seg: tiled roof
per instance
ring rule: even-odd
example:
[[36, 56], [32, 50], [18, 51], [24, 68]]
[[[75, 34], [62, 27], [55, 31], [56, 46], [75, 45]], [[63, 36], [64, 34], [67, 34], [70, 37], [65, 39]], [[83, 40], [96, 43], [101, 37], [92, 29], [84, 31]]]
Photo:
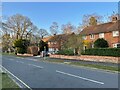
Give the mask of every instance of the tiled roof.
[[53, 37], [51, 36], [47, 37], [46, 37], [42, 39], [45, 43], [46, 42]]
[[80, 34], [84, 35], [95, 34], [101, 33], [105, 32], [103, 33], [108, 32], [118, 30], [120, 31], [120, 26], [119, 28], [120, 24], [120, 20], [119, 20], [115, 22], [110, 22], [98, 25], [93, 26], [89, 26], [83, 29], [80, 33]]
[[63, 40], [68, 39], [70, 35], [71, 36], [73, 34], [75, 33], [73, 33], [71, 34], [62, 34], [51, 36], [41, 39], [45, 42], [53, 42]]

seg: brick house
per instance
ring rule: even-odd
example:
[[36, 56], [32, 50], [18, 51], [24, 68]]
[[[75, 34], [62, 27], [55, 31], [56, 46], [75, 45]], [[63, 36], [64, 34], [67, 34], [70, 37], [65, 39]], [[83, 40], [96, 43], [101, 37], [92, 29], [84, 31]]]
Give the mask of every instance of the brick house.
[[[94, 47], [94, 42], [99, 38], [105, 38], [103, 39], [107, 40], [108, 43], [110, 48], [115, 48], [120, 47], [120, 26], [119, 28], [120, 24], [120, 20], [117, 20], [117, 17], [113, 17], [111, 22], [100, 24], [99, 25], [89, 26], [83, 29], [80, 33], [83, 37], [84, 41], [88, 42], [92, 45], [90, 45], [93, 49]], [[84, 49], [87, 48], [87, 45], [84, 45]]]
[[72, 37], [70, 36], [75, 34], [73, 33], [71, 34], [61, 34], [47, 37], [42, 39], [43, 41], [48, 43], [48, 51], [51, 52], [56, 52], [62, 49], [63, 43], [67, 41], [69, 37]]

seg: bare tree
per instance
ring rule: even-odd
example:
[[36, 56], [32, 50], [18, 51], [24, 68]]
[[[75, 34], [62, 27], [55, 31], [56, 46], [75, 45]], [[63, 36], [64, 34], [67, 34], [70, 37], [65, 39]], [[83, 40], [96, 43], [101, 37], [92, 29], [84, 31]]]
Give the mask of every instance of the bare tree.
[[57, 22], [53, 22], [50, 28], [50, 30], [52, 34], [52, 35], [56, 35], [59, 31], [58, 30], [58, 23]]
[[10, 34], [4, 34], [2, 37], [2, 45], [3, 49], [2, 47], [3, 51], [10, 51], [7, 49], [12, 49], [13, 44], [13, 40], [10, 36]]
[[31, 31], [31, 27], [33, 24], [29, 18], [25, 16], [19, 14], [15, 14], [17, 15], [14, 15], [8, 18], [7, 23], [6, 21], [7, 28], [12, 29], [14, 32], [16, 36], [16, 40], [17, 39], [21, 38], [22, 39], [26, 32], [27, 32]]
[[49, 35], [47, 31], [48, 30], [43, 29], [39, 29], [41, 30], [38, 30], [38, 36], [39, 34], [40, 38], [45, 38], [43, 37]]
[[62, 29], [61, 27], [63, 33], [65, 34], [69, 34], [75, 31], [75, 26], [70, 23], [66, 23], [68, 24], [63, 25], [65, 24], [62, 25]]
[[88, 14], [83, 16], [82, 25], [85, 27], [86, 26], [99, 24], [103, 22], [102, 19], [103, 17], [95, 13], [91, 14]]

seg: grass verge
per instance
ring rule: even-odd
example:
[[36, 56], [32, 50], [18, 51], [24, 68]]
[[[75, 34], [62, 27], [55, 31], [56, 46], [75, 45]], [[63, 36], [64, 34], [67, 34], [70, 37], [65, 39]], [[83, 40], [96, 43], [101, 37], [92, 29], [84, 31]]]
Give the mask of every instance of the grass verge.
[[109, 71], [116, 71], [120, 72], [120, 68], [118, 67], [112, 66], [108, 66], [95, 64], [84, 64], [80, 62], [64, 62], [64, 60], [46, 60], [48, 59], [44, 60], [44, 61], [56, 63], [60, 63], [72, 65], [76, 66], [80, 66], [89, 67], [93, 68], [106, 70]]
[[10, 89], [14, 89], [21, 90], [19, 86], [5, 73], [1, 73], [2, 77], [1, 75], [2, 79], [2, 90]]

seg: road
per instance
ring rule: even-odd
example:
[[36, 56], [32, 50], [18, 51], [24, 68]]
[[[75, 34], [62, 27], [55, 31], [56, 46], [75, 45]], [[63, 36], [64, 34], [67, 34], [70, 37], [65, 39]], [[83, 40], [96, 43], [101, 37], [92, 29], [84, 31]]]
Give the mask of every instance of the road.
[[2, 60], [2, 66], [4, 67], [15, 76], [24, 84], [30, 88], [118, 88], [118, 73], [113, 73], [100, 70], [87, 68], [81, 67], [70, 66], [65, 64], [58, 64], [46, 62], [43, 62], [43, 58], [39, 58], [39, 60], [32, 57], [22, 58], [24, 57], [7, 56], [3, 55]]

